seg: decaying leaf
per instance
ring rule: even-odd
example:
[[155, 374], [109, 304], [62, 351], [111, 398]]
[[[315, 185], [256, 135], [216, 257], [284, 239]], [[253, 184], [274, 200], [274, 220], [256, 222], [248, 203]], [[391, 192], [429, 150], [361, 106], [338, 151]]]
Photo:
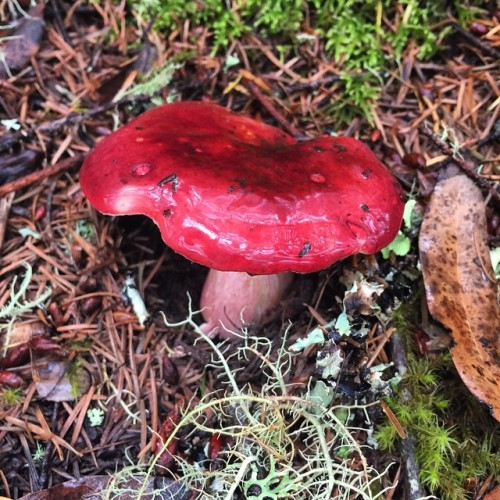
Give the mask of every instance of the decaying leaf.
[[493, 416], [500, 421], [500, 347], [499, 343], [500, 323], [500, 310], [497, 298], [497, 289], [487, 245], [485, 206], [481, 192], [469, 178], [459, 175], [442, 181], [436, 187], [421, 228], [419, 246], [427, 299], [431, 314], [452, 331], [454, 344], [451, 350], [453, 360], [462, 379], [472, 393], [491, 408]]
[[180, 483], [163, 477], [144, 477], [144, 475], [131, 475], [125, 476], [119, 481], [103, 475], [88, 476], [62, 483], [45, 490], [23, 496], [21, 500], [58, 500], [62, 498], [69, 500], [79, 500], [83, 498], [87, 500], [98, 500], [104, 497], [120, 498], [124, 500], [137, 499], [137, 492], [142, 489], [144, 490], [141, 498], [146, 499], [158, 498], [188, 500], [191, 496], [190, 491]]
[[42, 366], [39, 366], [35, 377], [36, 389], [39, 397], [49, 401], [71, 401], [77, 398], [88, 390], [91, 384], [89, 373], [83, 368], [79, 367], [73, 368], [72, 372], [68, 371], [68, 365], [64, 362], [49, 361]]

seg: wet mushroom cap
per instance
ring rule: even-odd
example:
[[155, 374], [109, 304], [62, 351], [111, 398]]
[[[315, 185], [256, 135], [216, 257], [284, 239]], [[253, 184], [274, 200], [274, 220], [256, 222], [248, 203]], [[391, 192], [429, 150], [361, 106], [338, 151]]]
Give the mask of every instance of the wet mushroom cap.
[[400, 227], [404, 207], [400, 186], [367, 146], [354, 138], [325, 136], [309, 141], [299, 142], [280, 130], [244, 116], [237, 115], [217, 105], [195, 102], [171, 103], [148, 111], [101, 141], [82, 166], [80, 177], [82, 190], [96, 209], [108, 215], [144, 214], [155, 221], [166, 244], [192, 261], [223, 271], [244, 271], [255, 274], [269, 274], [287, 271], [313, 272], [327, 267], [336, 261], [356, 253], [375, 253], [392, 241]]

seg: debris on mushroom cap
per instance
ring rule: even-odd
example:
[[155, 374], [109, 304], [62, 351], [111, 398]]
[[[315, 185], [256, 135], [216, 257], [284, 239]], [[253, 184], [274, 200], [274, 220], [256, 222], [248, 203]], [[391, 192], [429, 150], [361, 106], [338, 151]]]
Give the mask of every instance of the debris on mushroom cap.
[[148, 111], [103, 140], [85, 162], [79, 175], [82, 189], [95, 209], [110, 215], [142, 214], [154, 219], [166, 244], [189, 259], [209, 267], [226, 271], [244, 271], [255, 274], [269, 274], [287, 271], [313, 272], [327, 267], [336, 261], [356, 253], [375, 253], [388, 244], [399, 231], [404, 206], [399, 185], [367, 146], [354, 138], [325, 136], [302, 143], [276, 128], [233, 113], [217, 105], [198, 102], [171, 103]]

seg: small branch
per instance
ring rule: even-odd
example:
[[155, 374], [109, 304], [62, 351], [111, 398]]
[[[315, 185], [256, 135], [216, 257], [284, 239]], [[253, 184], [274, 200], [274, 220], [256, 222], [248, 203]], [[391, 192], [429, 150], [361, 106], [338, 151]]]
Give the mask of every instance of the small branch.
[[[444, 142], [431, 130], [424, 123], [418, 127], [420, 133], [430, 139], [436, 147], [438, 147], [445, 155], [449, 156], [451, 161], [457, 165], [462, 171], [472, 179], [483, 189], [488, 190], [492, 198], [495, 202], [500, 204], [500, 193], [484, 178], [475, 171], [474, 166], [459, 157], [457, 152], [452, 150], [452, 148], [445, 142]], [[465, 153], [465, 151], [459, 151], [458, 153]]]
[[313, 81], [292, 84], [284, 88], [287, 93], [291, 93], [307, 91], [313, 91], [319, 89], [323, 85], [330, 85], [337, 82], [341, 80], [340, 75], [334, 75], [330, 75], [317, 79]]
[[408, 434], [407, 438], [401, 441], [401, 455], [406, 474], [408, 500], [418, 500], [424, 497], [420, 481], [418, 480], [419, 468], [415, 454], [415, 438], [410, 434]]
[[78, 154], [73, 157], [62, 160], [54, 165], [34, 172], [9, 183], [0, 186], [0, 199], [10, 193], [26, 187], [32, 184], [40, 182], [44, 179], [70, 169], [79, 164], [83, 161], [83, 154]]
[[454, 30], [461, 36], [473, 45], [482, 50], [486, 54], [496, 59], [497, 61], [500, 60], [500, 51], [494, 47], [486, 43], [468, 31], [464, 29], [456, 23], [452, 22], [451, 25]]
[[[49, 441], [45, 450], [44, 456], [38, 481], [38, 486], [42, 489], [46, 489], [49, 480], [52, 462], [52, 456], [54, 447], [54, 443], [51, 441]], [[55, 402], [53, 407], [52, 414], [52, 421], [56, 422], [58, 411], [60, 406], [60, 402]]]
[[[419, 466], [415, 456], [415, 439], [411, 432], [407, 432], [407, 438], [401, 440], [401, 454], [402, 462], [405, 472], [404, 476], [407, 495], [408, 500], [417, 500], [424, 497], [422, 488], [419, 477]], [[396, 369], [401, 376], [405, 376], [408, 370], [408, 363], [404, 343], [398, 334], [394, 333], [391, 337], [391, 357], [395, 365]], [[409, 402], [411, 399], [411, 393], [406, 389], [402, 389], [401, 394], [402, 402]]]
[[151, 96], [139, 95], [124, 98], [116, 102], [111, 102], [94, 108], [84, 113], [71, 113], [63, 118], [46, 123], [32, 129], [12, 133], [4, 134], [0, 139], [0, 152], [4, 151], [23, 141], [31, 139], [35, 136], [35, 132], [43, 134], [54, 134], [64, 128], [79, 125], [84, 121], [104, 113], [114, 108], [130, 104], [148, 102], [151, 100]]
[[496, 142], [500, 140], [500, 122], [497, 122], [493, 131], [488, 134], [487, 136], [480, 140], [475, 144], [476, 147], [480, 147], [488, 144]]

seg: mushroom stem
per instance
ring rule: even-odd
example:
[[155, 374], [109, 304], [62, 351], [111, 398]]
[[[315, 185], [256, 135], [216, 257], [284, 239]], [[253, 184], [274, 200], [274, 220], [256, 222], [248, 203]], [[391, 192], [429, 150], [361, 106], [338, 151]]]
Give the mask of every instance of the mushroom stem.
[[203, 332], [212, 336], [218, 335], [225, 338], [233, 337], [229, 330], [237, 330], [246, 325], [260, 325], [268, 320], [279, 303], [292, 280], [293, 274], [289, 272], [285, 273], [266, 275], [250, 275], [244, 272], [229, 272], [210, 269], [203, 288], [200, 304], [202, 309], [202, 315], [206, 322], [200, 326]]

